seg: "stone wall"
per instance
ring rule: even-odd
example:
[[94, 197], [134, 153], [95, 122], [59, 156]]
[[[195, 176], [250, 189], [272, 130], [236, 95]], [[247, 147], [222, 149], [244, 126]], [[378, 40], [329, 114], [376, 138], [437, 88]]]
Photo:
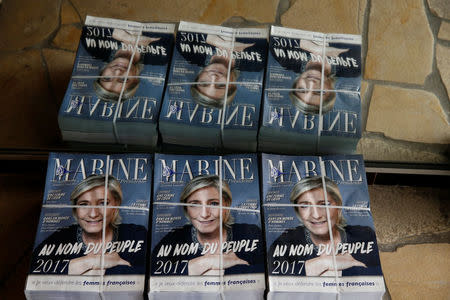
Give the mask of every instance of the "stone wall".
[[427, 187], [413, 187], [393, 185], [369, 185], [369, 191], [371, 202], [371, 207], [380, 251], [380, 257], [383, 271], [392, 299], [448, 299], [448, 292], [450, 288], [450, 221], [449, 217], [450, 211], [450, 192], [449, 188]]

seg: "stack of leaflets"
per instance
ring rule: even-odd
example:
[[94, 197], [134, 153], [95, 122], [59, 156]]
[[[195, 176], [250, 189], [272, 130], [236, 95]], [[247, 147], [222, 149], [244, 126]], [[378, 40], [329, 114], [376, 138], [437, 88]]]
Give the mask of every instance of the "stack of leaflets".
[[151, 256], [149, 287], [149, 299], [263, 299], [265, 287], [264, 246], [261, 228], [259, 183], [258, 178], [258, 162], [256, 154], [249, 154], [218, 156], [204, 156], [155, 154], [154, 195], [152, 205], [152, 221]]
[[117, 154], [113, 155], [50, 153], [44, 197], [25, 293], [28, 299], [143, 299], [145, 282], [147, 239], [151, 186], [152, 156], [144, 154]]
[[361, 135], [361, 105], [360, 96], [361, 74], [361, 36], [341, 34], [326, 34], [272, 26], [271, 30], [264, 100], [263, 118], [259, 135], [259, 150], [269, 152], [288, 154], [306, 154], [323, 153], [346, 154], [354, 152]]
[[174, 24], [152, 23], [141, 23], [87, 16], [80, 40], [71, 79], [60, 109], [58, 119], [63, 139], [69, 141], [97, 143], [113, 143], [137, 145], [145, 145], [148, 149], [156, 146], [158, 136], [156, 126], [174, 39]]
[[356, 155], [302, 156], [287, 156], [262, 154], [263, 184], [263, 199], [267, 256], [268, 281], [269, 289], [267, 299], [381, 299], [385, 291], [375, 232], [370, 208], [368, 190], [362, 156]]
[[174, 53], [159, 121], [159, 127], [163, 142], [167, 144], [186, 145], [219, 149], [228, 149], [255, 152], [257, 147], [257, 138], [264, 71], [266, 60], [268, 29], [246, 28], [233, 29], [224, 27], [184, 22], [180, 22], [177, 34]]

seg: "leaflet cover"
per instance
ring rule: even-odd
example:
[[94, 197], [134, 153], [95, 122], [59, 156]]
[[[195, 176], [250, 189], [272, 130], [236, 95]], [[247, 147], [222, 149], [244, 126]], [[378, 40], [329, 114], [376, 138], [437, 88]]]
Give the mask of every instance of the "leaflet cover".
[[44, 197], [26, 288], [27, 298], [31, 299], [36, 295], [63, 295], [69, 296], [104, 293], [108, 294], [121, 293], [130, 294], [129, 299], [142, 299], [144, 290], [146, 263], [148, 222], [151, 187], [152, 156], [145, 154], [116, 154], [112, 155], [92, 154], [50, 153]]
[[171, 55], [174, 38], [174, 24], [154, 23], [141, 23], [111, 19], [100, 18], [88, 16], [83, 28], [70, 82], [59, 113], [59, 122], [64, 137], [72, 137], [76, 140], [89, 139], [89, 134], [102, 133], [111, 136], [99, 142], [120, 143], [126, 143], [130, 135], [135, 135], [131, 143], [140, 144], [150, 144], [156, 141], [156, 128], [168, 65]]
[[252, 299], [261, 299], [265, 290], [263, 245], [260, 214], [260, 203], [258, 173], [258, 162], [256, 154], [248, 154], [217, 156], [200, 156], [155, 154], [155, 171], [152, 225], [150, 279], [150, 299], [181, 296], [186, 297], [212, 299], [224, 294], [228, 300], [243, 296]]
[[[211, 144], [235, 149], [244, 146], [238, 141], [245, 141], [252, 145], [250, 150], [255, 151], [264, 72], [266, 60], [268, 30], [264, 28], [241, 28], [235, 29], [224, 27], [184, 22], [180, 22], [175, 43], [175, 48], [169, 75], [168, 85], [165, 94], [160, 117], [161, 131], [164, 143], [188, 145], [203, 146], [211, 147]], [[199, 132], [204, 133], [199, 140]]]
[[282, 299], [294, 296], [315, 299], [335, 299], [337, 293], [348, 299], [357, 296], [366, 299], [380, 299], [385, 290], [375, 232], [370, 207], [366, 176], [362, 156], [357, 155], [313, 156], [287, 156], [262, 154], [263, 184], [263, 200], [266, 237], [269, 291], [268, 299]]
[[[273, 145], [267, 148], [279, 152], [301, 153], [334, 152], [341, 146], [346, 147], [340, 144], [349, 139], [355, 140], [354, 147], [361, 134], [361, 105], [360, 101], [361, 61], [361, 35], [327, 34], [272, 26], [269, 44], [268, 65], [266, 71], [266, 84], [264, 94], [263, 120], [261, 126], [260, 138], [262, 142], [262, 150], [266, 150], [264, 145]], [[290, 145], [285, 140], [292, 138], [310, 141], [309, 147], [302, 147], [301, 143]], [[331, 152], [329, 144], [319, 144], [324, 137], [335, 137], [334, 141], [335, 150]], [[285, 147], [289, 148], [282, 151]]]

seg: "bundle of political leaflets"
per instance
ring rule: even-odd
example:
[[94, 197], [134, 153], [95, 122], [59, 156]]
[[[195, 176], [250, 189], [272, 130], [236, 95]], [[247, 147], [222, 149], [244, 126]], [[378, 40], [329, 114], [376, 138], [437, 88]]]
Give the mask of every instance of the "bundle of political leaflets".
[[112, 155], [90, 154], [50, 153], [42, 208], [25, 291], [26, 299], [143, 299], [145, 282], [148, 225], [151, 190], [152, 155], [144, 154], [116, 154]]
[[235, 29], [223, 27], [185, 22], [180, 22], [177, 34], [174, 53], [169, 74], [168, 84], [162, 105], [159, 122], [159, 127], [162, 137], [163, 143], [213, 148], [255, 152], [257, 147], [257, 138], [264, 71], [266, 64], [268, 30], [260, 28], [239, 28]]
[[362, 156], [355, 155], [305, 156], [291, 156], [262, 154], [263, 203], [266, 239], [268, 282], [269, 288], [267, 299], [381, 299], [385, 292], [385, 288], [372, 216], [371, 214], [366, 176]]
[[175, 24], [153, 23], [140, 23], [113, 19], [109, 19], [87, 16], [82, 32], [71, 78], [59, 112], [58, 121], [64, 140], [71, 141], [97, 143], [112, 143], [136, 145], [143, 145], [150, 149], [156, 146], [158, 134], [156, 129], [166, 76], [174, 41]]
[[361, 136], [361, 105], [360, 96], [361, 74], [361, 36], [342, 34], [326, 34], [272, 26], [271, 30], [264, 96], [263, 117], [259, 134], [259, 151], [287, 154], [313, 154], [320, 153], [349, 154], [355, 151], [358, 142]]
[[152, 227], [149, 290], [149, 299], [263, 299], [265, 286], [265, 266], [263, 237], [261, 228], [259, 183], [258, 176], [258, 160], [256, 154], [246, 154], [218, 156], [173, 155], [155, 154], [154, 189], [152, 208]]

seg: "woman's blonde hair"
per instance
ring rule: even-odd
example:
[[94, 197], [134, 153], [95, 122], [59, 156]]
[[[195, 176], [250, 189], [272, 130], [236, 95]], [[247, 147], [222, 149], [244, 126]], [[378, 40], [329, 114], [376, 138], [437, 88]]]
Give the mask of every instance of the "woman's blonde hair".
[[[101, 78], [98, 78], [98, 79], [94, 81], [93, 86], [94, 90], [98, 97], [99, 98], [105, 101], [112, 102], [117, 102], [119, 99], [120, 94], [106, 90], [100, 83]], [[133, 97], [137, 90], [139, 85], [139, 79], [129, 88], [124, 90], [123, 94], [122, 95], [122, 102], [129, 99]]]

